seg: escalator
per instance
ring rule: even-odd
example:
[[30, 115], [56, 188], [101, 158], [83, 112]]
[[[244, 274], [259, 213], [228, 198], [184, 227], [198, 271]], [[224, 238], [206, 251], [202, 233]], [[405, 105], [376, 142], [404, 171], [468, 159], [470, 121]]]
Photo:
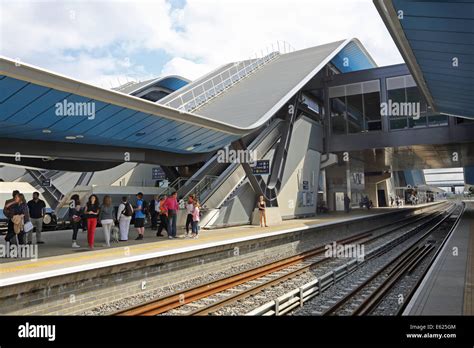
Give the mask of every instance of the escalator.
[[[196, 195], [204, 209], [218, 209], [243, 181], [246, 177], [246, 173], [241, 163], [219, 163], [217, 153], [192, 177], [178, 191], [178, 197], [184, 197], [192, 193]], [[256, 151], [260, 158], [264, 155], [277, 143], [281, 136], [281, 127], [284, 121], [276, 117], [248, 146], [246, 150]]]

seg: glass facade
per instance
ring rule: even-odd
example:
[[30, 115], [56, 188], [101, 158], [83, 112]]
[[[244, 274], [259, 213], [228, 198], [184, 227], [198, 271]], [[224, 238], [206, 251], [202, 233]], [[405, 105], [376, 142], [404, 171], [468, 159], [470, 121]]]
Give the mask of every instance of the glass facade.
[[411, 75], [405, 75], [386, 79], [387, 95], [387, 108], [389, 120], [389, 126], [391, 130], [426, 127], [433, 126], [443, 126], [448, 124], [448, 120], [447, 116], [441, 115], [430, 115], [427, 111], [427, 105], [415, 83]]
[[380, 101], [380, 84], [378, 80], [364, 82], [334, 87], [329, 88], [331, 124], [332, 133], [337, 134], [358, 133], [366, 131], [376, 131], [381, 130]]

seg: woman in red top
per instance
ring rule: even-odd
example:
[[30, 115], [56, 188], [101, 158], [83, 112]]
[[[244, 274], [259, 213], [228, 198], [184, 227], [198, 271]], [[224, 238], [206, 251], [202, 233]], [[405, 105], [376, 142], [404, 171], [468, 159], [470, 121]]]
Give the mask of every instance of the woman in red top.
[[177, 238], [176, 231], [177, 216], [177, 212], [179, 208], [177, 197], [177, 193], [176, 191], [173, 193], [166, 199], [165, 204], [165, 208], [167, 209], [168, 213], [168, 221], [169, 219], [168, 230], [169, 238]]
[[99, 201], [97, 196], [94, 194], [90, 196], [85, 208], [85, 214], [87, 221], [88, 244], [90, 249], [94, 249], [94, 244], [95, 232], [97, 224], [97, 221], [99, 213]]

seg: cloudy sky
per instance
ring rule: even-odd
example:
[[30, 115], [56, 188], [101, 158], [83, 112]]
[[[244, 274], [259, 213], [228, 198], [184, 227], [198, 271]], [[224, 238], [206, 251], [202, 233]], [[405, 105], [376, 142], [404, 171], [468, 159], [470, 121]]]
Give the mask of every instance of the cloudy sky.
[[15, 59], [108, 88], [133, 80], [143, 80], [162, 75], [177, 74], [193, 79], [226, 62], [247, 58], [278, 40], [285, 40], [298, 49], [352, 37], [358, 37], [380, 66], [401, 63], [402, 59], [377, 12], [371, 0], [170, 0], [126, 1], [108, 0], [94, 1], [84, 0], [80, 1], [0, 0], [0, 54]]

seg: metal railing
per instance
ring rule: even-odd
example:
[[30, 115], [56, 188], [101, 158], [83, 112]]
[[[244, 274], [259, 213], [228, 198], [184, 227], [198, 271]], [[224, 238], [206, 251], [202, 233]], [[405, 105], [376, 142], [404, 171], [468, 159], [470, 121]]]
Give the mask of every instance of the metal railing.
[[175, 190], [173, 191], [177, 191], [190, 179], [187, 177], [179, 177], [175, 179], [175, 180], [168, 184], [168, 188]]
[[254, 72], [281, 54], [279, 52], [288, 53], [294, 51], [293, 47], [285, 41], [278, 41], [275, 43], [260, 52], [260, 56], [257, 54], [249, 59], [234, 64], [217, 75], [211, 77], [188, 90], [178, 95], [163, 105], [183, 111], [191, 112], [202, 106], [212, 99], [226, 91], [226, 90]]
[[[214, 76], [197, 85], [189, 90], [177, 96], [165, 104], [165, 105], [182, 111], [191, 112], [200, 107], [215, 97], [221, 94], [229, 88], [261, 67], [279, 55], [279, 52], [273, 52], [268, 55], [251, 61], [244, 61], [233, 65], [216, 76]], [[215, 81], [217, 78], [218, 82]]]
[[174, 192], [179, 190], [179, 188], [185, 185], [194, 184], [191, 190], [187, 192], [186, 196], [193, 194], [200, 200], [203, 193], [204, 193], [212, 187], [213, 183], [217, 180], [218, 176], [210, 175], [206, 175], [201, 179], [191, 179], [183, 177], [177, 178], [172, 184], [168, 186], [164, 193], [166, 194], [170, 194]]

